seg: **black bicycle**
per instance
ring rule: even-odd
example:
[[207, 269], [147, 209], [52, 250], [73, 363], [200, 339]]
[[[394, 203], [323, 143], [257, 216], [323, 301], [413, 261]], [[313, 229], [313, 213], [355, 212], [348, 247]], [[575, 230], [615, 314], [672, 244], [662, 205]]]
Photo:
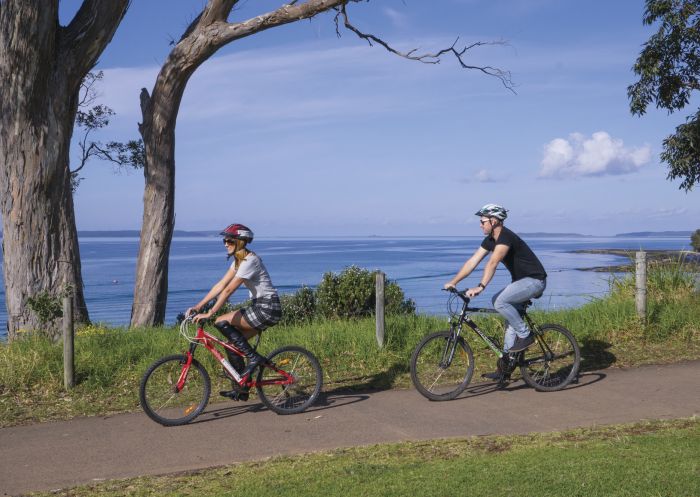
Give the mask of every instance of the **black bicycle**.
[[[437, 401], [453, 399], [465, 390], [471, 380], [474, 370], [474, 359], [472, 349], [461, 334], [465, 324], [478, 335], [497, 356], [500, 372], [499, 386], [505, 386], [510, 380], [511, 373], [518, 367], [525, 383], [539, 391], [554, 391], [561, 390], [578, 378], [580, 362], [580, 349], [572, 333], [562, 326], [555, 324], [537, 325], [525, 311], [533, 302], [524, 302], [521, 314], [535, 337], [535, 343], [525, 350], [514, 353], [504, 353], [498, 338], [486, 335], [471, 318], [472, 313], [496, 313], [494, 309], [469, 307], [470, 299], [461, 291], [451, 288], [447, 290], [451, 293], [448, 303], [450, 314], [450, 329], [429, 334], [418, 345], [412, 355], [410, 364], [411, 378], [417, 390], [428, 399]], [[463, 304], [459, 313], [455, 304], [458, 297]]]

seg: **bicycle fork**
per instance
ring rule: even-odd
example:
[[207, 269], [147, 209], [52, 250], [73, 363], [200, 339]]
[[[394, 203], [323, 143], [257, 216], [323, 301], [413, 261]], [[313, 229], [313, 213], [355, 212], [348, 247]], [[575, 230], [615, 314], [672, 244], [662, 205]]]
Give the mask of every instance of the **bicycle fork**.
[[440, 363], [440, 367], [445, 369], [449, 368], [452, 362], [456, 350], [459, 337], [457, 333], [452, 329], [450, 335], [447, 339], [447, 341]]

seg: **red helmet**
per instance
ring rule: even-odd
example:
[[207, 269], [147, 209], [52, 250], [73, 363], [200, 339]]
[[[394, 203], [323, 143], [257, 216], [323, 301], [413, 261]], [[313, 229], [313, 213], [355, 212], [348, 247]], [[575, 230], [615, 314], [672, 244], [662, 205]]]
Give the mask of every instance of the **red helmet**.
[[249, 228], [244, 225], [240, 224], [230, 224], [219, 234], [225, 238], [239, 239], [248, 242], [252, 242], [254, 236], [253, 232]]

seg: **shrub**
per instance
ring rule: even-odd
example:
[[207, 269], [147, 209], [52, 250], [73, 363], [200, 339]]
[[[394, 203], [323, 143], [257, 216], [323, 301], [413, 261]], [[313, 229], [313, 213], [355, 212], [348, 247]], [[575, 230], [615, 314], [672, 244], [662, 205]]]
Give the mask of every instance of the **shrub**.
[[285, 294], [280, 297], [283, 313], [281, 324], [293, 324], [298, 324], [311, 321], [314, 317], [316, 310], [316, 296], [313, 289], [303, 285], [298, 291], [292, 294]]
[[[373, 314], [375, 309], [375, 273], [356, 266], [349, 266], [338, 274], [330, 272], [325, 273], [316, 291], [316, 304], [317, 314], [326, 318], [354, 318]], [[388, 281], [385, 286], [386, 314], [406, 314], [415, 312], [415, 304], [411, 299], [406, 300], [403, 291], [395, 282]]]
[[35, 313], [41, 325], [45, 325], [53, 321], [58, 318], [63, 316], [62, 303], [60, 297], [52, 295], [47, 292], [42, 292], [28, 298], [26, 303], [28, 308]]
[[700, 229], [697, 230], [691, 234], [691, 245], [695, 252], [700, 252]]

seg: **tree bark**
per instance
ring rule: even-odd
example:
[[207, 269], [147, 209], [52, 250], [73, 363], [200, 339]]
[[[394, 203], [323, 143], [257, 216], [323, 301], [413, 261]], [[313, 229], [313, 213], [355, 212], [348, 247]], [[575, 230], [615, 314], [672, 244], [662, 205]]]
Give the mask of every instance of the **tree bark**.
[[77, 322], [86, 322], [89, 318], [83, 293], [80, 259], [69, 170], [69, 149], [77, 107], [80, 83], [112, 37], [128, 6], [128, 0], [110, 1], [86, 0], [68, 27], [61, 27], [58, 22], [58, 0], [6, 0], [0, 6], [0, 206], [3, 218], [3, 264], [8, 325], [8, 339], [12, 340], [20, 329], [43, 329], [55, 339], [61, 331], [58, 321], [44, 326], [27, 305], [27, 299], [44, 292], [56, 296], [68, 289], [74, 293], [74, 315]]

